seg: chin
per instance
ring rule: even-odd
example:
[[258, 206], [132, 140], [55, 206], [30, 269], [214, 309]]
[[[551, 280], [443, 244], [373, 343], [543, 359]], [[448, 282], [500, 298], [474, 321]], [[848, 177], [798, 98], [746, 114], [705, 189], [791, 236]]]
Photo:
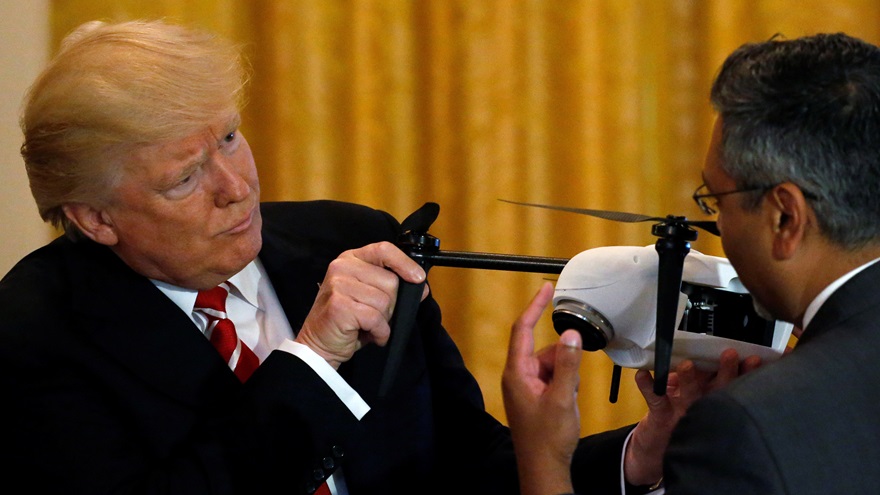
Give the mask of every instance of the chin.
[[241, 247], [236, 255], [240, 265], [233, 274], [244, 268], [247, 264], [256, 259], [262, 247], [262, 239], [260, 230], [257, 230], [255, 235], [251, 235], [246, 238], [241, 239]]
[[239, 272], [257, 257], [262, 247], [261, 222], [257, 221], [248, 229], [238, 234], [233, 238], [228, 238], [224, 241], [215, 244], [215, 251], [219, 256], [215, 257], [215, 273], [223, 273], [227, 278]]

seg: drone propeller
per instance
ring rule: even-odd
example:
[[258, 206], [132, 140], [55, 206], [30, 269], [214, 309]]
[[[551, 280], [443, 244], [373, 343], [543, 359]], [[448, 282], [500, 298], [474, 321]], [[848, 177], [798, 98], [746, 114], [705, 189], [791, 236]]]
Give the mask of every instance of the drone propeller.
[[[690, 242], [697, 238], [697, 233], [692, 227], [699, 228], [715, 235], [720, 235], [715, 221], [688, 221], [685, 217], [669, 215], [665, 218], [624, 212], [573, 208], [503, 200], [501, 201], [513, 204], [577, 213], [610, 220], [629, 223], [651, 221], [657, 222], [652, 228], [652, 234], [660, 238], [655, 245], [659, 257], [657, 295], [654, 372], [655, 371], [654, 391], [655, 395], [665, 395], [671, 360], [672, 348], [679, 295], [681, 291], [682, 272], [684, 260], [690, 249]], [[615, 402], [619, 385], [619, 367], [615, 366], [611, 387], [611, 402]], [[565, 329], [556, 329], [560, 332]]]
[[404, 234], [411, 233], [426, 233], [430, 227], [437, 218], [439, 214], [440, 206], [436, 203], [428, 202], [404, 219], [401, 224], [401, 228]]
[[614, 211], [576, 208], [523, 202], [499, 199], [500, 201], [512, 204], [576, 213], [609, 220], [627, 223], [631, 223], [651, 221], [660, 222], [668, 222], [671, 218], [676, 220], [685, 225], [699, 228], [717, 236], [720, 235], [715, 221], [690, 221], [683, 217], [659, 217], [640, 214]]

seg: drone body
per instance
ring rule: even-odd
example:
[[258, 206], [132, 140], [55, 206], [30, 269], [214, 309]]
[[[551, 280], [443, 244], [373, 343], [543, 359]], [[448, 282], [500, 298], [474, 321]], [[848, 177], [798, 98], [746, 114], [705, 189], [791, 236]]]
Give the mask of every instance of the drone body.
[[[585, 251], [572, 258], [561, 272], [555, 289], [553, 320], [558, 332], [574, 327], [582, 332], [585, 350], [603, 350], [617, 366], [638, 369], [655, 369], [658, 275], [658, 254], [654, 245], [644, 247], [628, 246], [599, 247]], [[671, 362], [673, 367], [684, 359], [693, 360], [697, 367], [711, 371], [717, 369], [720, 354], [724, 349], [735, 348], [742, 357], [756, 355], [767, 361], [780, 357], [785, 348], [792, 330], [792, 324], [762, 319], [753, 309], [750, 295], [740, 282], [734, 269], [726, 259], [692, 251], [684, 258], [681, 289], [678, 294]]]

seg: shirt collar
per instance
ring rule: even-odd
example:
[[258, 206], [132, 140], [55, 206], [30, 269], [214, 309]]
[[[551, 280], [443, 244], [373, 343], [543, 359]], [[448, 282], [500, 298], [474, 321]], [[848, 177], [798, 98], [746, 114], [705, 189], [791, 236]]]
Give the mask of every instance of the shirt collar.
[[259, 309], [258, 291], [261, 274], [255, 259], [238, 273], [230, 277], [229, 281], [237, 295], [253, 306]]
[[[258, 261], [254, 260], [238, 273], [228, 279], [235, 295], [255, 307], [260, 308], [257, 295], [261, 273], [260, 269], [257, 265]], [[195, 305], [198, 291], [180, 287], [156, 280], [149, 280], [186, 313], [190, 314]]]

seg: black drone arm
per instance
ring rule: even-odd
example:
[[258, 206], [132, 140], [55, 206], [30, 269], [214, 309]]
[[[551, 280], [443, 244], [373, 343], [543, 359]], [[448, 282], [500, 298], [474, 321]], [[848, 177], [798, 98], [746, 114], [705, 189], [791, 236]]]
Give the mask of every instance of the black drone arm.
[[[439, 206], [435, 203], [427, 203], [402, 222], [403, 233], [399, 237], [398, 246], [423, 267], [426, 273], [434, 266], [491, 269], [497, 270], [556, 274], [560, 273], [569, 259], [487, 253], [448, 251], [439, 251], [439, 240], [426, 232], [439, 213]], [[389, 344], [389, 355], [380, 385], [379, 396], [385, 396], [393, 383], [405, 348], [413, 328], [424, 284], [412, 284], [401, 279], [399, 287], [395, 312], [390, 323], [391, 333]]]

